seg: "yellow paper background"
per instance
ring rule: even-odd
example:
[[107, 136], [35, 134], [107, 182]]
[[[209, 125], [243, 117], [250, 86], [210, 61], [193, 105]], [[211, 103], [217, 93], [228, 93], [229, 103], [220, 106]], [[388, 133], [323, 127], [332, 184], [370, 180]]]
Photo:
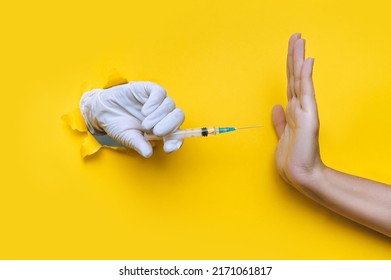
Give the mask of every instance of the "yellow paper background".
[[[276, 103], [286, 104], [285, 58], [289, 34], [299, 31], [308, 39], [307, 54], [315, 58], [315, 82], [321, 122], [321, 152], [325, 163], [343, 171], [391, 183], [390, 162], [391, 118], [389, 112], [391, 102], [390, 3], [386, 1], [174, 1], [40, 1], [2, 2], [0, 12], [1, 40], [1, 122], [0, 259], [391, 259], [391, 243], [390, 239], [338, 216], [307, 199], [282, 181], [275, 169], [273, 155], [277, 140], [271, 124], [271, 108]], [[129, 80], [150, 80], [163, 85], [186, 115], [185, 127], [264, 124], [264, 128], [206, 139], [189, 139], [178, 153], [166, 155], [158, 145], [151, 159], [106, 149], [83, 161], [78, 153], [85, 134], [71, 131], [59, 117], [77, 107], [81, 93], [87, 86], [103, 87], [112, 71], [117, 71]]]

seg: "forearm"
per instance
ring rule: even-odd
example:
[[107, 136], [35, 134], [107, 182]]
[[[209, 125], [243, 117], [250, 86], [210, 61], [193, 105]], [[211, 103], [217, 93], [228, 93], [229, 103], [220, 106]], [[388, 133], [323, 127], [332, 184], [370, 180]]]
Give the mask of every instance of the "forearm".
[[348, 218], [391, 237], [391, 186], [377, 182], [354, 176], [340, 172], [325, 166], [322, 166], [315, 179], [305, 188], [309, 190], [308, 195], [315, 200], [326, 207]]

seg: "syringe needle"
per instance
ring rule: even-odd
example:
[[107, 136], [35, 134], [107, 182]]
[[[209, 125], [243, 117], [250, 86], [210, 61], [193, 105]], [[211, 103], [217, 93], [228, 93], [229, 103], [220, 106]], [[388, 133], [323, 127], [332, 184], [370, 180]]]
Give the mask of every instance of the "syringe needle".
[[236, 130], [243, 129], [248, 129], [257, 128], [261, 128], [264, 126], [260, 125], [255, 125], [257, 126], [248, 126], [236, 128]]

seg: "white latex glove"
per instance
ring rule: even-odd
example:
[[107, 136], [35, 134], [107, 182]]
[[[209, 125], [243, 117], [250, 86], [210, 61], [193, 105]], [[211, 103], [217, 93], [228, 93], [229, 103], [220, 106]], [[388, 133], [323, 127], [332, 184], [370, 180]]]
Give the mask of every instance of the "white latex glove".
[[[184, 120], [184, 114], [182, 110], [176, 107], [174, 101], [168, 97], [164, 88], [152, 82], [130, 82], [130, 83], [106, 89], [97, 89], [84, 93], [80, 102], [80, 109], [89, 130], [93, 134], [101, 135], [105, 133], [118, 142], [127, 147], [132, 148], [144, 157], [148, 158], [152, 155], [153, 151], [151, 144], [142, 136], [145, 131], [149, 131], [158, 136], [163, 136], [175, 131], [180, 127]], [[169, 153], [178, 150], [181, 146], [184, 140], [166, 140], [164, 143], [164, 151]]]

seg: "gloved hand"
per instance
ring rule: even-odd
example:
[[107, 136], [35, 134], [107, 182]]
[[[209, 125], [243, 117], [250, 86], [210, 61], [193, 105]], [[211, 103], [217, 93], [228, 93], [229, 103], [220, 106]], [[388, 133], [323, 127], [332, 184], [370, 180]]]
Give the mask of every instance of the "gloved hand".
[[[158, 136], [163, 136], [175, 131], [180, 127], [184, 120], [184, 114], [182, 110], [176, 107], [174, 101], [168, 97], [164, 88], [152, 82], [130, 82], [130, 83], [106, 89], [97, 89], [84, 93], [80, 102], [80, 109], [89, 130], [92, 134], [106, 134], [118, 142], [127, 147], [132, 148], [138, 152], [142, 156], [147, 158], [151, 156], [153, 152], [151, 144], [143, 138], [144, 131], [149, 131]], [[184, 140], [165, 140], [164, 145], [164, 151], [168, 153], [178, 150], [181, 146]]]

